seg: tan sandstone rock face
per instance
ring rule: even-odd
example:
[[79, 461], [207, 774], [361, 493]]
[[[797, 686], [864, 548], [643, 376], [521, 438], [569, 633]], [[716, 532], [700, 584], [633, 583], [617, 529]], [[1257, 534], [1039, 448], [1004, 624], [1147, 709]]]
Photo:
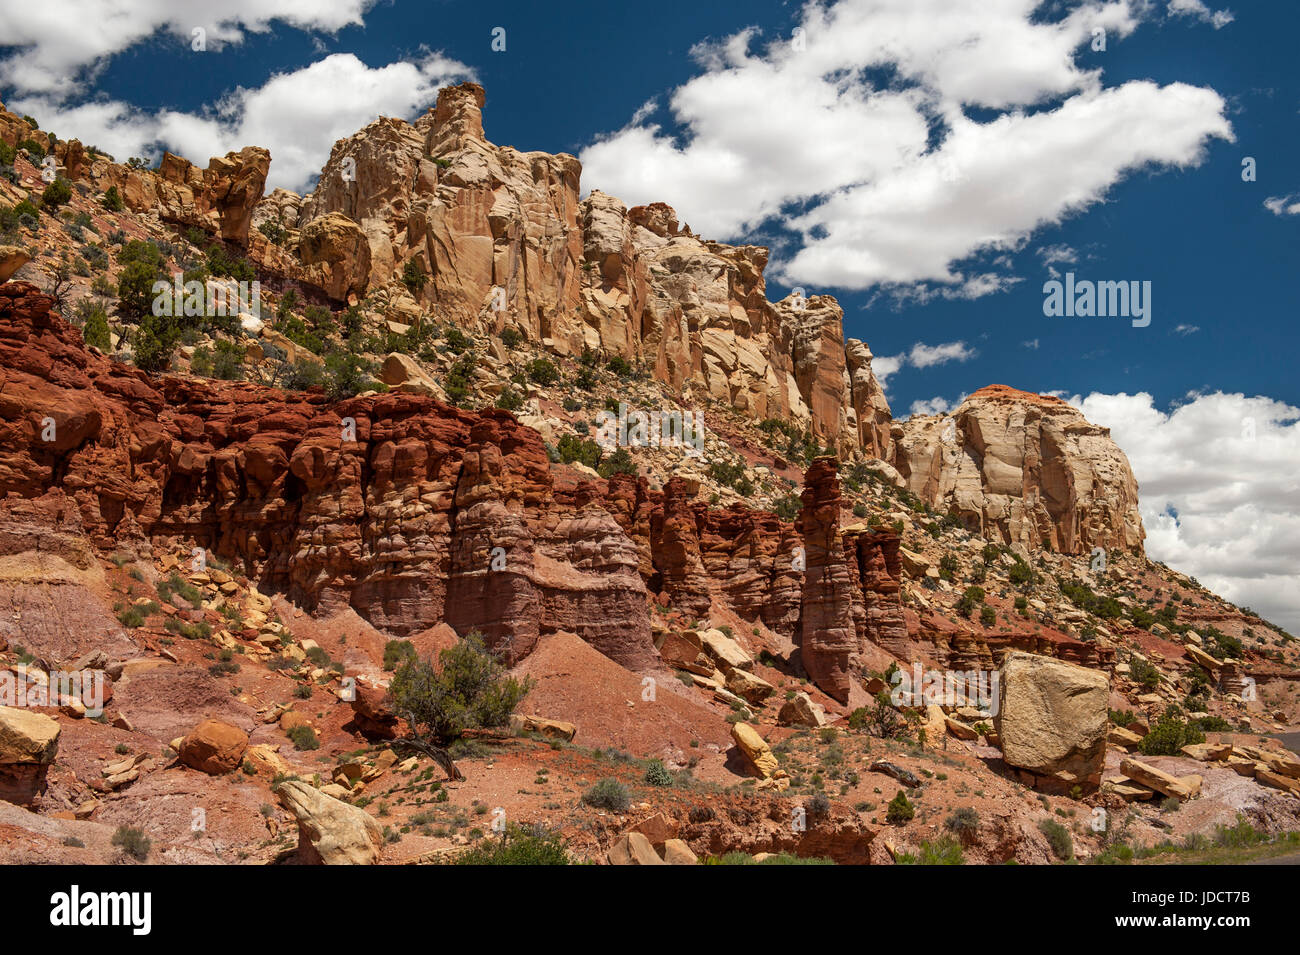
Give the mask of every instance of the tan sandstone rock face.
[[709, 242], [691, 233], [663, 203], [631, 208], [598, 190], [581, 200], [580, 165], [575, 157], [496, 146], [483, 136], [483, 88], [465, 84], [441, 90], [436, 107], [413, 124], [385, 117], [335, 145], [314, 193], [302, 199], [279, 189], [257, 207], [252, 219], [300, 231], [287, 247], [299, 249], [298, 261], [285, 261], [255, 234], [254, 256], [262, 266], [317, 285], [334, 297], [399, 292], [402, 271], [412, 262], [429, 277], [412, 306], [481, 334], [513, 327], [562, 354], [579, 354], [586, 348], [644, 363], [658, 379], [683, 390], [685, 402], [707, 393], [757, 418], [787, 416], [842, 453], [861, 447], [872, 457], [889, 457], [889, 407], [870, 369], [871, 352], [858, 342], [843, 340], [842, 310], [831, 296], [792, 297], [773, 304], [765, 296], [766, 248]]
[[1104, 761], [1108, 720], [1109, 681], [1105, 673], [1042, 656], [1015, 651], [1006, 655], [1000, 675], [999, 706], [994, 725], [1000, 739], [1005, 761], [1010, 765], [1069, 786], [1079, 784], [1092, 787], [1099, 783]]
[[1073, 554], [1087, 554], [1095, 547], [1140, 551], [1144, 534], [1138, 507], [1137, 485], [1127, 458], [1110, 437], [1110, 430], [1090, 424], [1082, 414], [1062, 400], [995, 385], [975, 391], [951, 416], [916, 416], [893, 426], [894, 465], [906, 482], [907, 488], [940, 511], [956, 510], [972, 529], [993, 540]]
[[[261, 202], [271, 158], [269, 152], [262, 147], [250, 146], [239, 151], [211, 159], [206, 169], [200, 169], [188, 160], [165, 152], [158, 170], [132, 169], [100, 157], [89, 164], [84, 173], [98, 191], [105, 191], [111, 186], [117, 187], [127, 207], [135, 212], [155, 212], [165, 221], [197, 227], [242, 246], [247, 245], [255, 207]], [[74, 156], [65, 155], [64, 160], [73, 178], [79, 178], [70, 164]], [[80, 148], [80, 144], [74, 141], [64, 149]]]
[[279, 801], [295, 815], [299, 828], [299, 854], [305, 861], [328, 865], [371, 865], [379, 861], [383, 844], [382, 829], [375, 819], [363, 810], [336, 799], [299, 780], [292, 780], [282, 784], [277, 791]]

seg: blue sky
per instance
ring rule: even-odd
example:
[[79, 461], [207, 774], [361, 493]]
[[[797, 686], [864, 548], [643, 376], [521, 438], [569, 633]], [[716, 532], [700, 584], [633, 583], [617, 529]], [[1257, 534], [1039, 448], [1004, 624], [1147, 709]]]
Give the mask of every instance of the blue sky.
[[[97, 0], [49, 0], [39, 10], [1, 10], [0, 97], [55, 130], [125, 156], [166, 146], [196, 160], [250, 143], [271, 148], [273, 183], [303, 189], [335, 140], [379, 115], [418, 116], [445, 82], [472, 76], [486, 87], [485, 129], [492, 142], [582, 156], [584, 189], [600, 188], [630, 202], [666, 201], [707, 237], [770, 244], [769, 298], [795, 287], [834, 294], [844, 307], [846, 334], [869, 343], [895, 415], [952, 409], [966, 393], [993, 382], [1062, 395], [1111, 428], [1139, 474], [1151, 551], [1241, 601], [1300, 625], [1300, 578], [1300, 484], [1300, 378], [1294, 371], [1300, 296], [1300, 79], [1293, 64], [1300, 4], [1195, 0], [982, 0], [840, 0], [815, 7], [780, 2], [538, 5], [354, 0]], [[1135, 329], [1127, 318], [1045, 318], [1043, 282], [1069, 270], [1079, 279], [1151, 282], [1151, 325]], [[207, 29], [207, 50], [190, 49], [193, 28]], [[1242, 181], [1243, 158], [1254, 158], [1256, 181]], [[72, 33], [66, 23], [95, 21], [101, 29]], [[496, 27], [505, 28], [505, 51], [491, 48]]]

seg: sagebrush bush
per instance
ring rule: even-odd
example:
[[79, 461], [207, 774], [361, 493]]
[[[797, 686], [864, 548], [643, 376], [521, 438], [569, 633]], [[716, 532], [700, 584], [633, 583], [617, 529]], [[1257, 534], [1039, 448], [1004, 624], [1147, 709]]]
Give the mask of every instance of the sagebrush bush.
[[590, 806], [620, 813], [625, 812], [630, 804], [630, 799], [627, 789], [617, 780], [610, 776], [602, 779], [589, 788], [582, 796], [582, 801]]

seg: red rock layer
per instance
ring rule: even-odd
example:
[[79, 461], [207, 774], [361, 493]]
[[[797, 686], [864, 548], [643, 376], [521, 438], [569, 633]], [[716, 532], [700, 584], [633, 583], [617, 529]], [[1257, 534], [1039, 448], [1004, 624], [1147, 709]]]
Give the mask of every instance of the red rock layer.
[[538, 434], [503, 412], [468, 413], [420, 396], [397, 394], [330, 403], [320, 391], [292, 394], [252, 385], [229, 385], [173, 378], [156, 379], [85, 350], [76, 331], [49, 312], [52, 301], [24, 282], [0, 285], [0, 491], [35, 497], [57, 487], [74, 500], [87, 533], [100, 548], [113, 548], [122, 536], [191, 541], [240, 566], [265, 591], [283, 593], [309, 610], [328, 611], [350, 606], [373, 625], [396, 635], [416, 633], [445, 619], [462, 634], [476, 628], [515, 659], [529, 652], [541, 631], [572, 630], [627, 667], [644, 667], [655, 661], [636, 546], [598, 501], [569, 513], [556, 506], [546, 452]]
[[397, 393], [331, 403], [319, 390], [289, 394], [258, 386], [149, 376], [84, 349], [77, 332], [49, 311], [53, 300], [26, 283], [7, 283], [0, 292], [0, 492], [34, 498], [56, 489], [74, 505], [88, 537], [103, 550], [131, 541], [187, 542], [236, 564], [266, 592], [278, 592], [312, 612], [351, 608], [375, 627], [396, 635], [416, 634], [444, 621], [462, 635], [475, 629], [513, 662], [527, 655], [546, 632], [570, 631], [632, 670], [657, 665], [646, 604], [650, 595], [704, 617], [715, 601], [799, 643], [808, 674], [831, 695], [843, 701], [866, 642], [887, 646], [903, 640], [897, 536], [890, 532], [840, 531], [837, 459], [821, 458], [809, 470], [799, 524], [739, 506], [715, 510], [694, 498], [696, 487], [674, 478], [661, 493], [626, 475], [557, 488], [540, 437], [505, 411], [466, 412], [421, 396]]

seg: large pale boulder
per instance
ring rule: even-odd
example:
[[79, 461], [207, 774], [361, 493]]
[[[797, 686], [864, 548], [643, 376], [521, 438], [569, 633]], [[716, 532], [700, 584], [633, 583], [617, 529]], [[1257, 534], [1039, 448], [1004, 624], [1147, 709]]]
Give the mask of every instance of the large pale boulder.
[[59, 723], [50, 717], [20, 708], [0, 707], [0, 799], [21, 804], [30, 803], [45, 787], [45, 779], [48, 768], [55, 758], [61, 730]]
[[803, 692], [797, 692], [791, 698], [784, 703], [778, 715], [778, 722], [782, 725], [793, 725], [817, 728], [824, 726], [828, 722], [824, 707], [812, 700], [808, 694]]
[[769, 745], [751, 725], [739, 722], [732, 725], [731, 734], [734, 742], [761, 777], [765, 779], [773, 777], [779, 772], [779, 764]]
[[370, 248], [366, 235], [359, 225], [341, 212], [333, 211], [307, 224], [299, 235], [298, 253], [305, 270], [305, 277], [336, 299], [346, 299], [349, 295], [364, 293], [370, 281]]
[[446, 401], [446, 395], [443, 389], [431, 375], [412, 357], [398, 352], [393, 352], [386, 357], [380, 369], [379, 380], [390, 387], [417, 394], [427, 395], [441, 401]]
[[0, 245], [0, 283], [6, 281], [30, 260], [30, 255], [24, 250], [18, 247], [10, 245]]
[[31, 764], [48, 765], [54, 760], [61, 731], [57, 721], [47, 716], [24, 709], [0, 706], [0, 765]]
[[299, 828], [299, 853], [306, 861], [329, 865], [370, 865], [379, 861], [383, 844], [382, 829], [375, 819], [363, 810], [334, 798], [298, 779], [282, 783], [276, 792], [280, 803], [295, 815]]
[[1099, 785], [1105, 754], [1108, 720], [1109, 680], [1104, 673], [1035, 654], [1012, 652], [1007, 655], [1000, 674], [999, 709], [995, 717], [995, 728], [1000, 739], [1005, 761], [1010, 765], [1064, 784]]
[[1187, 800], [1199, 795], [1203, 779], [1200, 775], [1191, 775], [1183, 777], [1175, 777], [1151, 765], [1132, 759], [1122, 759], [1120, 769], [1125, 776], [1166, 796]]

